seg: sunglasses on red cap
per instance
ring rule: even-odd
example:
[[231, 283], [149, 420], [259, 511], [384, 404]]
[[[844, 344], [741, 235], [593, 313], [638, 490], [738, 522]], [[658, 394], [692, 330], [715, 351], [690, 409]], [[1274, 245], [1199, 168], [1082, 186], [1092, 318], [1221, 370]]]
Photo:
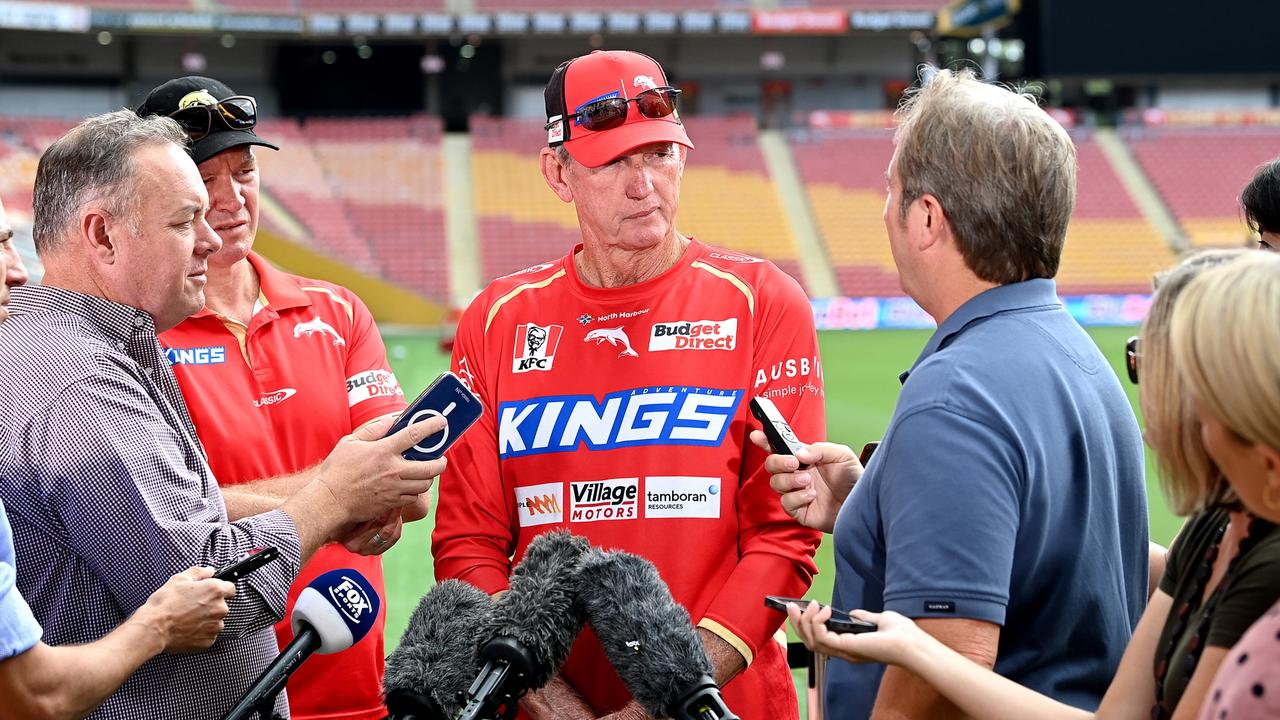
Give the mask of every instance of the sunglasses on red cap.
[[177, 122], [193, 141], [202, 139], [214, 131], [215, 120], [228, 130], [249, 130], [255, 127], [257, 119], [256, 100], [250, 96], [232, 96], [218, 101], [214, 104], [200, 104], [180, 109], [167, 115]]
[[564, 126], [564, 141], [570, 140], [571, 125], [578, 125], [590, 131], [602, 131], [619, 127], [625, 123], [629, 104], [634, 102], [642, 116], [651, 119], [660, 119], [671, 115], [677, 111], [677, 99], [682, 90], [668, 86], [650, 89], [640, 93], [635, 98], [610, 97], [589, 102], [580, 107], [577, 112], [567, 117], [554, 119], [543, 128], [549, 131], [562, 122]]

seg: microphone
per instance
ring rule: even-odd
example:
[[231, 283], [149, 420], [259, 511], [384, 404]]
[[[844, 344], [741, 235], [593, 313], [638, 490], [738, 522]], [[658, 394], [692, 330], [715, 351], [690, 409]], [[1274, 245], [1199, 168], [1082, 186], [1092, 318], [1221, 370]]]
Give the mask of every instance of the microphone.
[[387, 706], [392, 720], [452, 720], [461, 711], [469, 685], [480, 669], [478, 649], [474, 641], [475, 633], [490, 620], [494, 604], [486, 594], [468, 583], [451, 579], [438, 584], [423, 597], [411, 617], [398, 647], [387, 659], [383, 685]]
[[459, 720], [480, 720], [484, 718], [514, 718], [519, 698], [529, 690], [543, 687], [566, 660], [572, 645], [582, 629], [583, 619], [576, 603], [577, 565], [590, 546], [586, 540], [567, 531], [543, 533], [531, 542], [521, 562], [513, 571], [509, 590], [494, 604], [492, 616], [479, 633], [479, 658], [484, 664], [468, 691], [468, 699]]
[[579, 571], [579, 602], [605, 653], [632, 695], [651, 716], [679, 720], [739, 720], [727, 707], [713, 678], [713, 667], [685, 609], [676, 603], [654, 565], [648, 560], [627, 552], [593, 550], [582, 559]]
[[345, 650], [363, 638], [375, 624], [381, 602], [375, 590], [360, 573], [352, 569], [336, 569], [317, 576], [300, 594], [291, 615], [291, 625], [295, 638], [262, 673], [224, 720], [246, 720], [257, 714], [264, 720], [270, 717], [277, 697], [284, 688], [290, 676], [312, 653], [329, 654]]

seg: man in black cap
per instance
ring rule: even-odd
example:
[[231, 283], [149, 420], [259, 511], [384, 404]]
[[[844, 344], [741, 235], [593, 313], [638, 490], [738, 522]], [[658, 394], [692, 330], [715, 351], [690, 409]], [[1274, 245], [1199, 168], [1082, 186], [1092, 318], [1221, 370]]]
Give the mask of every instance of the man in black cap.
[[[138, 109], [139, 115], [164, 115], [176, 120], [192, 140], [190, 150], [210, 198], [207, 220], [222, 241], [222, 249], [210, 257], [204, 309], [161, 335], [214, 474], [222, 486], [231, 519], [273, 510], [309, 481], [311, 472], [341, 438], [373, 420], [404, 409], [404, 396], [387, 362], [385, 347], [367, 308], [355, 294], [339, 285], [282, 273], [252, 251], [259, 219], [259, 170], [253, 147], [279, 148], [256, 134], [257, 103], [215, 79], [193, 76], [171, 80], [154, 89]], [[379, 617], [369, 639], [338, 655], [313, 657], [291, 677], [288, 694], [292, 718], [378, 720], [386, 715], [381, 696], [384, 615]], [[310, 580], [331, 569], [355, 568], [382, 591], [381, 554], [398, 540], [402, 521], [419, 519], [427, 514], [425, 494], [414, 504], [353, 529], [319, 550], [303, 568], [290, 591], [289, 608]], [[287, 615], [276, 628], [281, 646], [293, 639]]]

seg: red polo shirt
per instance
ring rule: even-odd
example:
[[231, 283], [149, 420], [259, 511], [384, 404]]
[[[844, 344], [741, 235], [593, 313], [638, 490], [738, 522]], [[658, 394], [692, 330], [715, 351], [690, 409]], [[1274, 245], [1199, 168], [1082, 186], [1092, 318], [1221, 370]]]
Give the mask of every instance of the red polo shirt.
[[[315, 465], [325, 458], [339, 439], [371, 419], [403, 409], [406, 400], [388, 364], [385, 347], [369, 311], [354, 293], [337, 285], [282, 273], [255, 254], [248, 258], [260, 277], [260, 305], [247, 328], [206, 308], [161, 336], [216, 479], [224, 486], [295, 473]], [[384, 610], [369, 637], [341, 654], [312, 656], [291, 678], [287, 690], [293, 718], [376, 720], [385, 717], [381, 696], [384, 655]], [[380, 558], [355, 555], [336, 543], [322, 547], [302, 569], [290, 592], [289, 613], [302, 588], [320, 574], [335, 568], [355, 568], [385, 596]], [[293, 639], [287, 617], [275, 627], [281, 648]]]

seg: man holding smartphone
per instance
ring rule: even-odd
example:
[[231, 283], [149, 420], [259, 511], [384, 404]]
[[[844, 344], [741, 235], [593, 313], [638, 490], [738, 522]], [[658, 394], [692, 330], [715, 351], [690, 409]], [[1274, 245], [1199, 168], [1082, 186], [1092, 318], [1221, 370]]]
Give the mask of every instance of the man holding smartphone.
[[[192, 76], [172, 80], [152, 89], [137, 114], [167, 116], [175, 119], [192, 140], [190, 151], [210, 198], [208, 221], [223, 243], [220, 251], [210, 256], [204, 308], [160, 335], [232, 519], [273, 510], [309, 481], [315, 468], [341, 438], [381, 416], [400, 412], [405, 406], [404, 395], [388, 364], [384, 343], [366, 306], [353, 292], [336, 284], [283, 273], [252, 251], [259, 220], [259, 167], [253, 149], [277, 147], [256, 134], [257, 103], [214, 79]], [[381, 699], [385, 602], [369, 639], [338, 655], [315, 655], [291, 677], [288, 694], [293, 717], [332, 720], [378, 720], [386, 715]], [[426, 516], [426, 494], [414, 504], [348, 531], [320, 549], [302, 569], [289, 591], [289, 609], [311, 580], [330, 569], [354, 568], [383, 593], [382, 554], [398, 540], [402, 522]], [[293, 639], [288, 612], [275, 629], [282, 648]]]

